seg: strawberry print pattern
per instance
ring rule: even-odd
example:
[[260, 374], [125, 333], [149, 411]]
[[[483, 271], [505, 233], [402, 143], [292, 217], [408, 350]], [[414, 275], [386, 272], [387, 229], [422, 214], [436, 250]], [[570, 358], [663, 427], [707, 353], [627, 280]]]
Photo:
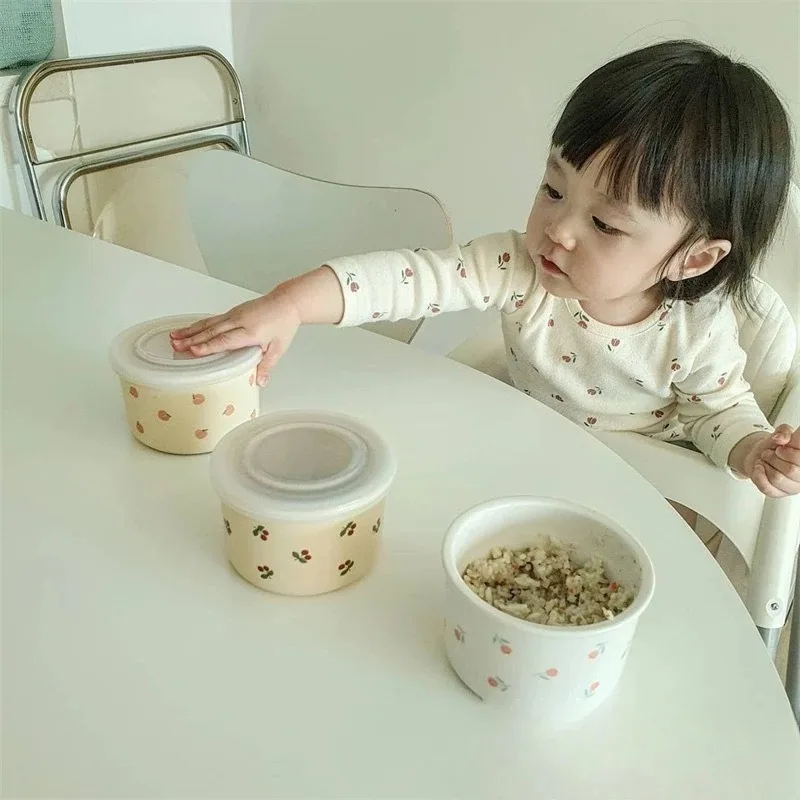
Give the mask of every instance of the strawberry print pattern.
[[346, 277], [346, 285], [352, 293], [358, 292], [360, 288], [359, 284], [357, 283], [355, 274], [347, 272]]
[[505, 655], [510, 655], [513, 651], [509, 641], [503, 638], [496, 634], [493, 638], [493, 643], [498, 645], [500, 652]]
[[492, 689], [496, 689], [502, 692], [506, 691], [510, 688], [508, 684], [503, 681], [500, 677], [496, 676], [490, 676], [486, 679], [488, 684]]
[[465, 633], [463, 629], [459, 626], [454, 626], [453, 632], [455, 639], [459, 642], [463, 644], [465, 641]]
[[559, 676], [559, 672], [557, 668], [552, 667], [542, 672], [537, 674], [539, 678], [545, 680], [551, 680]]

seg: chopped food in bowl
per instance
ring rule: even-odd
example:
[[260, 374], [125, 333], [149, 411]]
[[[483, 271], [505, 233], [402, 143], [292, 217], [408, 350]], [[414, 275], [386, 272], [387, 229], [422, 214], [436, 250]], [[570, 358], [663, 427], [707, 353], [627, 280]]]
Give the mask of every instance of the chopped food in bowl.
[[521, 548], [493, 547], [487, 557], [471, 560], [462, 576], [468, 587], [481, 599], [498, 609], [518, 618], [545, 625], [590, 625], [610, 620], [630, 606], [635, 596], [634, 592], [609, 579], [605, 571], [602, 557], [595, 555], [583, 563], [559, 540], [541, 534], [534, 538], [533, 546]]

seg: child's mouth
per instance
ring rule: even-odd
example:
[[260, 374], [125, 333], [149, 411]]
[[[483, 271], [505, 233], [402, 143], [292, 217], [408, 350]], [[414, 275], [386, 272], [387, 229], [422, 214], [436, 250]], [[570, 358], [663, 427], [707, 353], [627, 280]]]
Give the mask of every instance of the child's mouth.
[[540, 256], [542, 267], [545, 272], [551, 275], [558, 276], [564, 276], [567, 274], [561, 270], [556, 264], [545, 257], [544, 256]]

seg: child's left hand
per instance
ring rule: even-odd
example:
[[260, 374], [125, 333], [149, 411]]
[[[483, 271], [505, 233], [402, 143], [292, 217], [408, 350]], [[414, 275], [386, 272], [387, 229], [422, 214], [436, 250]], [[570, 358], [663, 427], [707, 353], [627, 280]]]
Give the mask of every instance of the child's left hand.
[[763, 494], [772, 498], [780, 498], [800, 493], [800, 428], [794, 428], [784, 423], [778, 427], [772, 435], [767, 434], [755, 440], [745, 459], [746, 474]]

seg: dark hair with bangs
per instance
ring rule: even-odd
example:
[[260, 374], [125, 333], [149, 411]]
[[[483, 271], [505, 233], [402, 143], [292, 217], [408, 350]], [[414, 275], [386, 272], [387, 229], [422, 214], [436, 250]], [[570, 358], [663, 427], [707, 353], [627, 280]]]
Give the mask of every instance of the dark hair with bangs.
[[661, 280], [664, 297], [693, 301], [716, 289], [743, 306], [751, 309], [751, 276], [775, 235], [786, 204], [792, 168], [792, 146], [787, 112], [766, 80], [751, 67], [736, 62], [701, 42], [675, 39], [628, 53], [602, 66], [583, 80], [571, 95], [553, 133], [552, 143], [570, 165], [579, 170], [605, 148], [601, 169], [610, 191], [621, 202], [634, 202], [656, 213], [680, 212], [690, 223], [689, 231], [661, 266], [702, 237], [730, 240], [732, 250], [717, 266], [700, 276], [678, 281]]

